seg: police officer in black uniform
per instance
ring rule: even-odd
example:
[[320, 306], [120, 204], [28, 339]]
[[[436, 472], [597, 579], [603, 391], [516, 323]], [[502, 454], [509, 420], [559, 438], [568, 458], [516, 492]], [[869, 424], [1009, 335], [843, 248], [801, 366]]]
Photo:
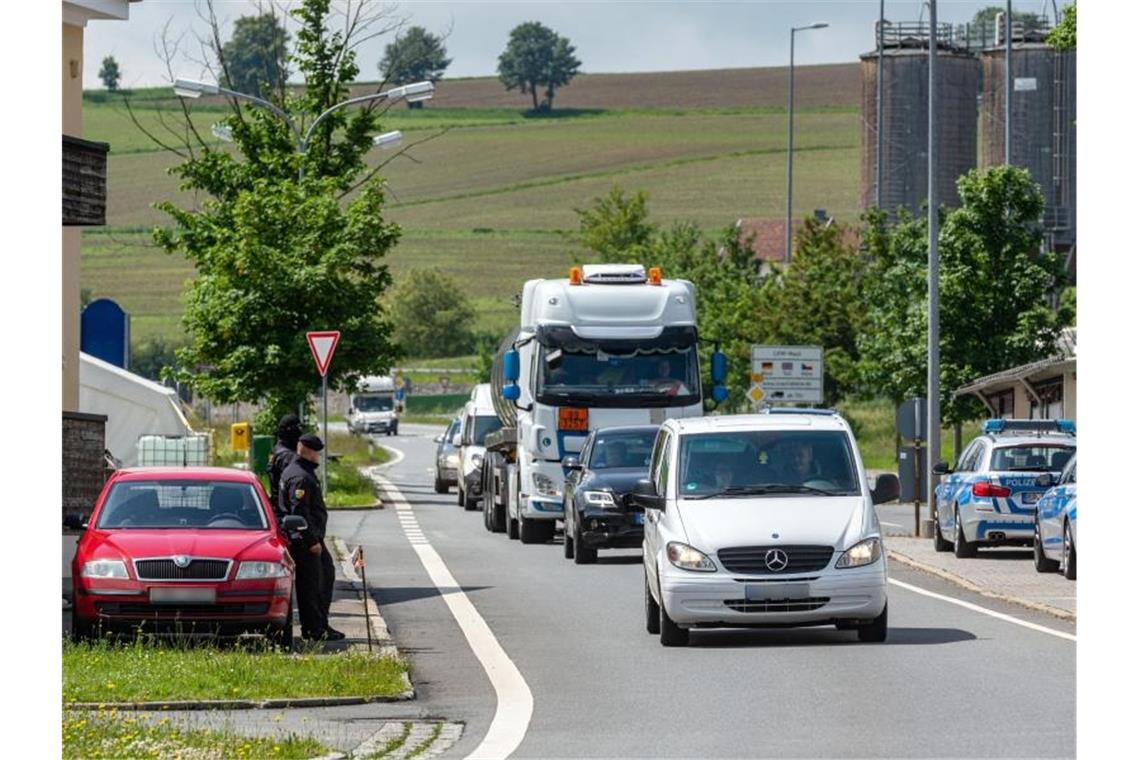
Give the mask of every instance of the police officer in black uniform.
[[269, 491], [270, 501], [274, 510], [278, 512], [278, 519], [284, 515], [279, 511], [279, 495], [281, 478], [284, 471], [297, 455], [297, 444], [302, 433], [301, 422], [298, 416], [294, 414], [286, 414], [280, 419], [277, 431], [277, 441], [270, 455], [267, 471], [269, 480]]
[[328, 618], [335, 578], [335, 570], [331, 556], [324, 542], [328, 516], [316, 471], [324, 444], [317, 435], [306, 434], [299, 436], [296, 456], [282, 472], [279, 495], [279, 508], [285, 514], [301, 515], [308, 524], [297, 539], [291, 540], [289, 550], [296, 564], [296, 580], [297, 600], [303, 638], [311, 640], [321, 639], [332, 640], [344, 639], [344, 634], [329, 627]]

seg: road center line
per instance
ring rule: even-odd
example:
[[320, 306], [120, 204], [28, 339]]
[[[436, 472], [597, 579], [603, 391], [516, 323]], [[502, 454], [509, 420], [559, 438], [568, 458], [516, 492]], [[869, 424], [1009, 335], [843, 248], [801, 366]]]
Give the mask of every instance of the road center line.
[[1033, 630], [1067, 640], [1077, 642], [1077, 636], [1033, 623], [962, 600], [940, 594], [891, 578], [888, 582], [900, 587], [918, 594], [934, 598], [1017, 625]]
[[429, 576], [444, 600], [492, 684], [497, 698], [496, 710], [488, 730], [481, 743], [468, 755], [468, 759], [489, 760], [509, 757], [518, 747], [525, 737], [533, 711], [533, 696], [523, 676], [499, 643], [491, 630], [452, 575], [444, 562], [420, 530], [410, 505], [396, 486], [374, 471], [373, 477], [395, 508], [405, 534]]

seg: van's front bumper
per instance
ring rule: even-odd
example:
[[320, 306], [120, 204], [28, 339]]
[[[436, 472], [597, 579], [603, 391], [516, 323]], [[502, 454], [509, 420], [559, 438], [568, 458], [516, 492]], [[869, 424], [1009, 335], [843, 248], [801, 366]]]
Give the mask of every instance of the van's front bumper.
[[[681, 627], [720, 627], [807, 626], [849, 621], [869, 621], [881, 614], [887, 599], [887, 581], [885, 559], [881, 558], [869, 567], [838, 570], [831, 567], [819, 572], [776, 578], [769, 576], [741, 576], [720, 571], [706, 574], [678, 569], [667, 563], [660, 571], [660, 588], [665, 611]], [[791, 593], [786, 596], [773, 590], [766, 593], [767, 599], [749, 599], [748, 586], [775, 589], [794, 585], [802, 589], [806, 583], [807, 594]]]

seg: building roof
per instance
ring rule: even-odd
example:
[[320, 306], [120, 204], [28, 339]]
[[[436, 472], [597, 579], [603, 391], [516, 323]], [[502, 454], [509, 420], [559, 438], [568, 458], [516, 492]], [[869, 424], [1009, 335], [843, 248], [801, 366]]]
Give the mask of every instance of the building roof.
[[1007, 385], [1011, 385], [1049, 370], [1063, 371], [1076, 365], [1076, 327], [1067, 327], [1062, 330], [1056, 342], [1054, 356], [981, 377], [955, 390], [953, 397], [992, 390]]
[[[752, 248], [755, 257], [763, 261], [783, 263], [786, 245], [785, 228], [785, 219], [740, 218], [735, 224], [739, 238], [742, 242], [752, 237]], [[858, 231], [851, 227], [844, 227], [842, 233], [843, 241], [857, 247], [859, 240]], [[793, 233], [797, 233], [803, 226], [802, 220], [793, 220]]]

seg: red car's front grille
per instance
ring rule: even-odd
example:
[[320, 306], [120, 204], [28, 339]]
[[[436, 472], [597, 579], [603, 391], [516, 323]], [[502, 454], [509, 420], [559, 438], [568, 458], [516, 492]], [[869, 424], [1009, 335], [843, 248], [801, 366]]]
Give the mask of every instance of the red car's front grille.
[[179, 567], [172, 558], [135, 560], [135, 570], [139, 580], [224, 580], [228, 573], [230, 561], [221, 559], [190, 559], [187, 567]]
[[270, 606], [266, 603], [221, 604], [170, 604], [154, 605], [146, 603], [124, 602], [96, 602], [96, 611], [102, 615], [165, 620], [179, 618], [218, 618], [258, 616], [267, 614]]

